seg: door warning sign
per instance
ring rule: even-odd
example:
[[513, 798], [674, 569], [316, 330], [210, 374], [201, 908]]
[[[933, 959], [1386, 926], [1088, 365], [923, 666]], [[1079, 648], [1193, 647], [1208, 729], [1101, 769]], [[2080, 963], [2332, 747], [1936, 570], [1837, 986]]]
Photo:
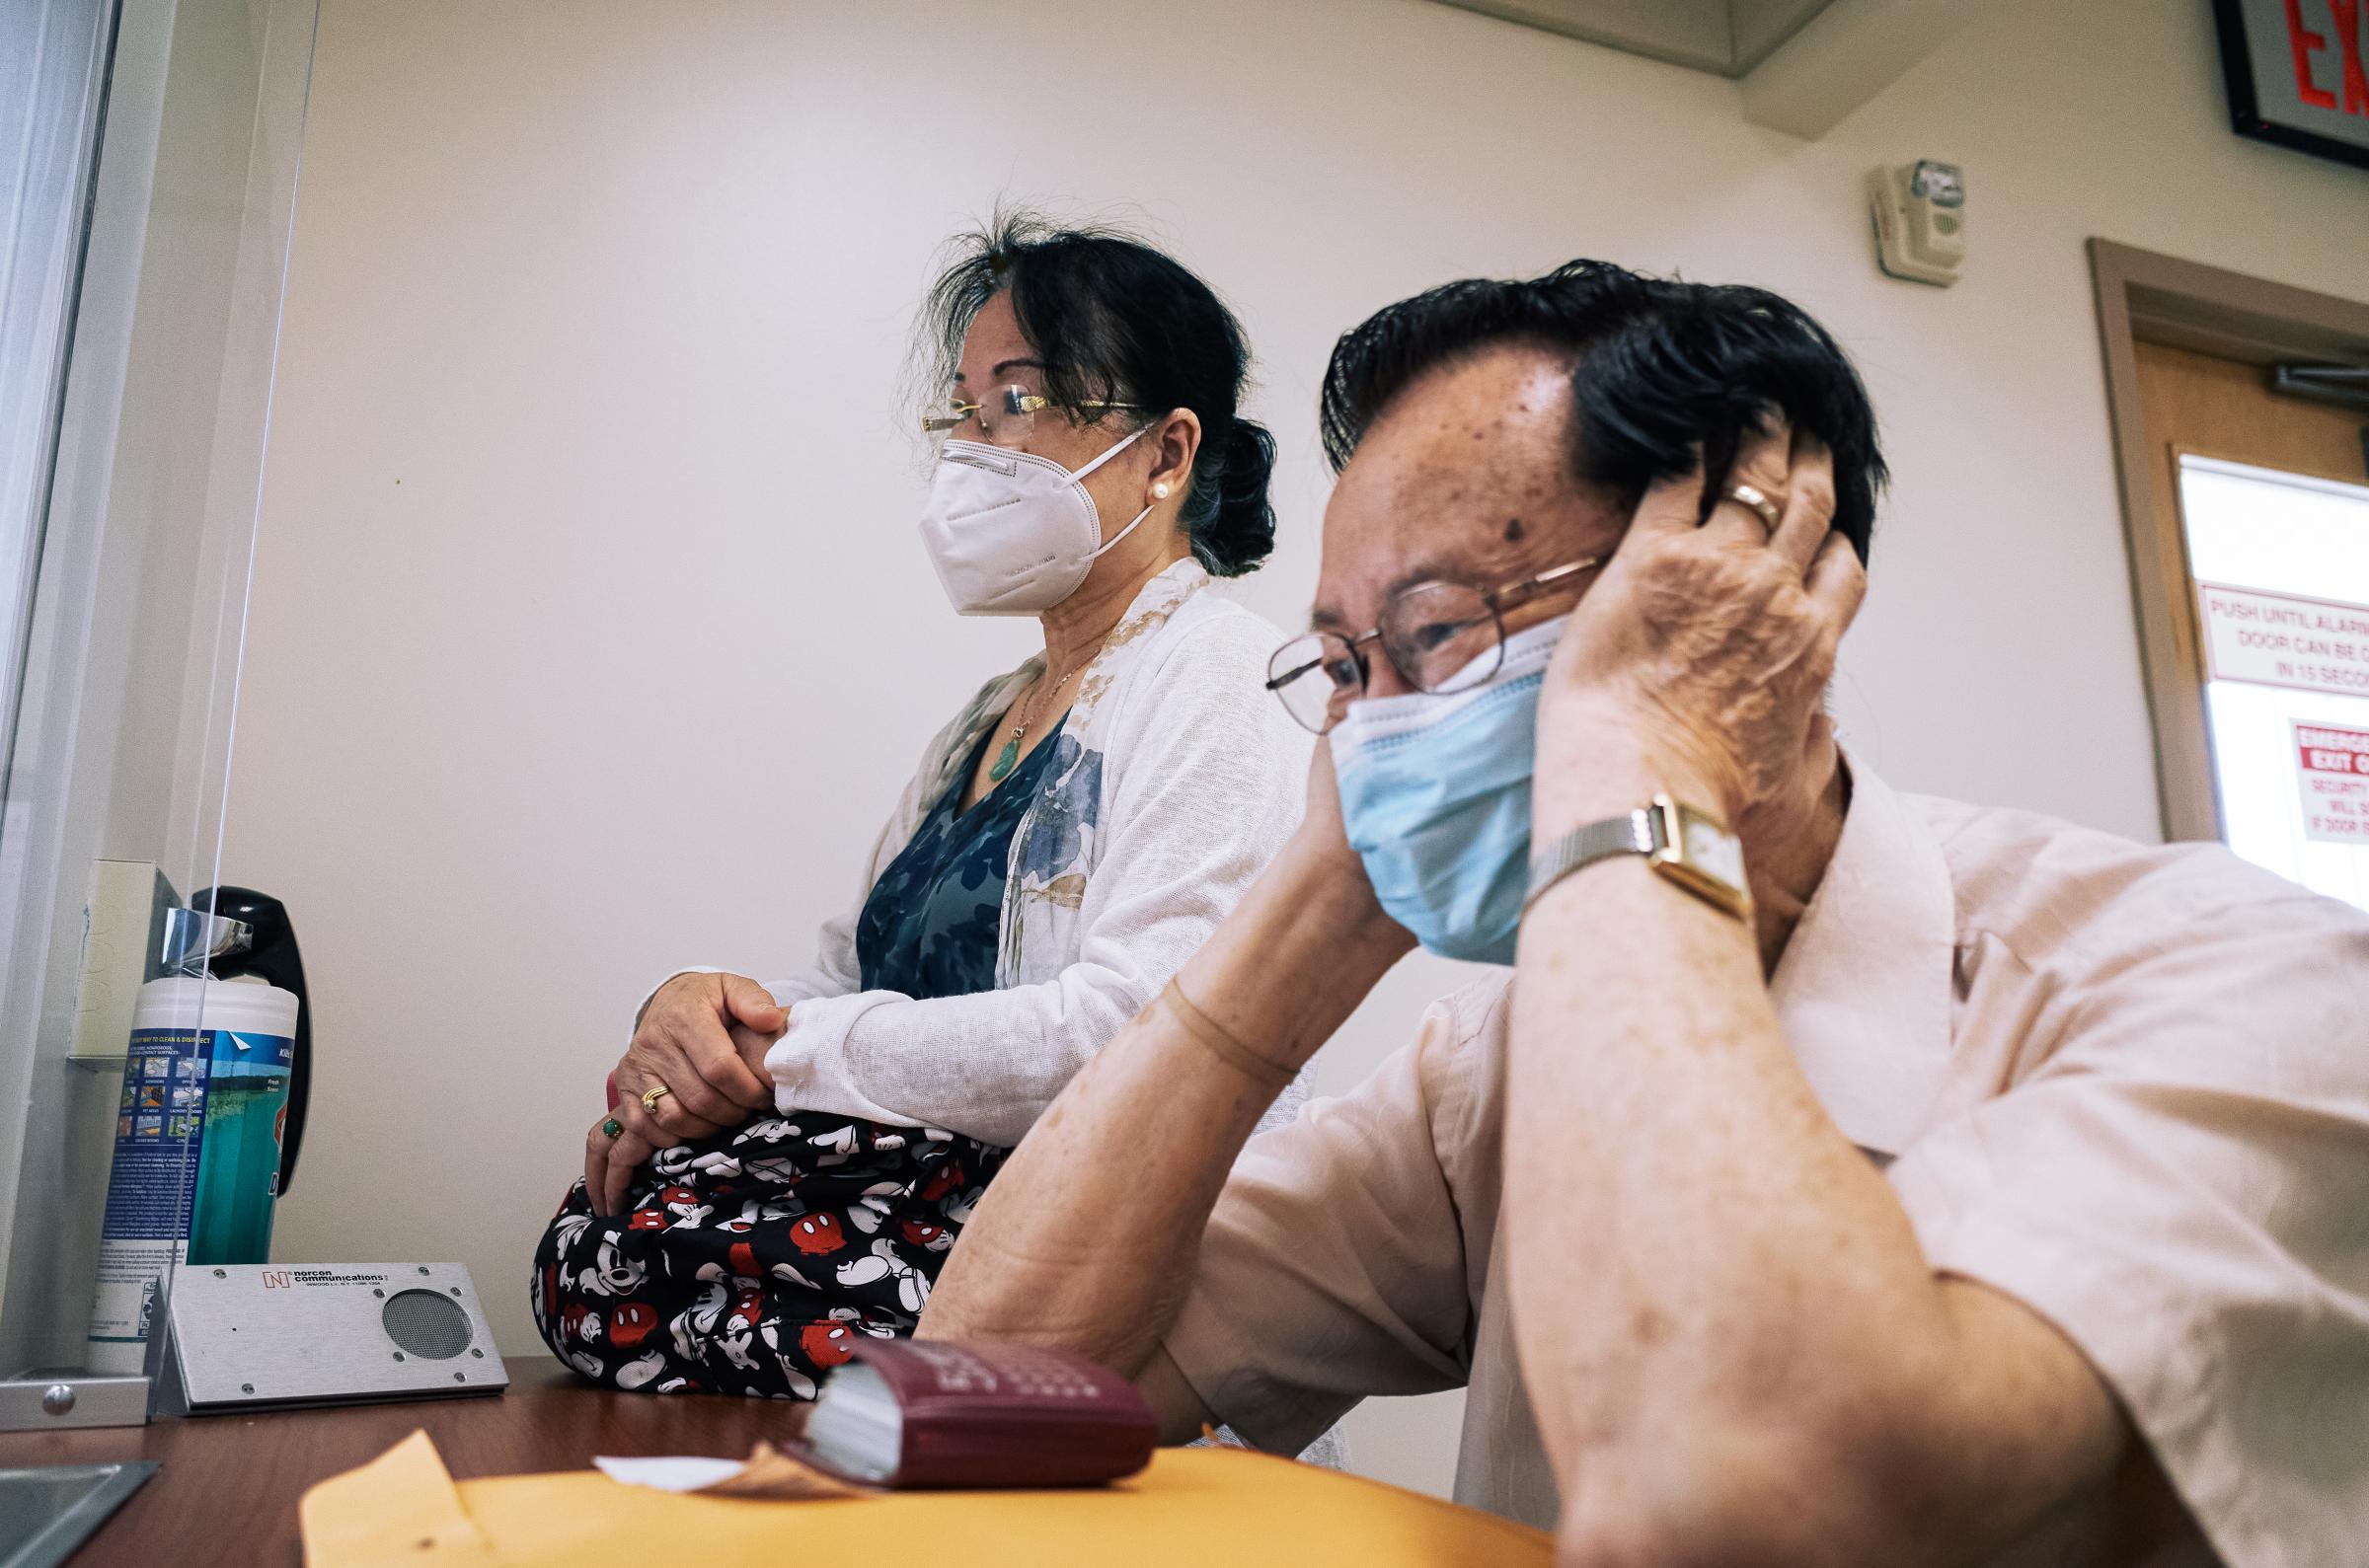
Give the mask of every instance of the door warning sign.
[[2307, 599], [2210, 583], [2197, 584], [2208, 677], [2356, 697], [2369, 696], [2369, 605]]
[[2306, 839], [2369, 846], [2369, 731], [2294, 722], [2291, 729], [2297, 753]]

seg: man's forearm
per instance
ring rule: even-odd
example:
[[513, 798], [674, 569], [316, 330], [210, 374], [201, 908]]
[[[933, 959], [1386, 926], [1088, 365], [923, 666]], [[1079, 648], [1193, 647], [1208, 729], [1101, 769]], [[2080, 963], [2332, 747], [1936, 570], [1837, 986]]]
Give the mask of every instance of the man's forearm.
[[[1812, 1275], [1816, 1295], [1866, 1282], [1869, 1246], [1911, 1239], [1873, 1169], [1832, 1129], [1784, 1049], [1746, 927], [1663, 880], [1640, 859], [1627, 859], [1582, 870], [1541, 898], [1524, 927], [1510, 1044], [1507, 1161], [1524, 1175], [1507, 1185], [1506, 1208], [1519, 1298], [1536, 1293], [1565, 1303], [1565, 1310], [1527, 1320], [1550, 1327], [1535, 1348], [1587, 1376], [1560, 1383], [1546, 1435], [1581, 1444], [1590, 1430], [1623, 1428], [1673, 1392], [1664, 1368], [1690, 1363], [1708, 1377], [1744, 1367], [1811, 1302], [1785, 1288], [1789, 1275]], [[1618, 1267], [1602, 1248], [1573, 1244], [1582, 1236], [1617, 1238]]]
[[[2112, 1457], [2110, 1410], [2075, 1363], [2075, 1381], [2054, 1377], [2071, 1355], [2018, 1309], [1960, 1302], [1930, 1272], [1890, 1186], [1833, 1126], [1801, 1074], [1779, 1026], [1750, 930], [1662, 879], [1640, 859], [1584, 869], [1538, 900], [1523, 930], [1511, 1047], [1506, 1214], [1515, 1320], [1539, 1417], [1576, 1523], [1602, 1503], [1629, 1529], [1647, 1518], [1654, 1554], [1670, 1561], [1732, 1560], [1744, 1548], [1773, 1563], [1830, 1548], [1837, 1560], [1949, 1560], [1940, 1543], [1982, 1550], [1984, 1531], [2013, 1532]], [[1571, 808], [1568, 825], [1619, 810], [1609, 797]]]
[[[1140, 1371], [1183, 1302], [1204, 1226], [1233, 1163], [1277, 1085], [1213, 1049], [1165, 1004], [1156, 1002], [1076, 1077], [1019, 1147], [966, 1228], [930, 1302], [919, 1332], [935, 1337], [995, 1336], [1066, 1345], [1130, 1375]], [[1408, 945], [1404, 933], [1377, 920], [1370, 895], [1287, 852], [1178, 976], [1179, 987], [1218, 1029], [1280, 1067], [1296, 1070], [1323, 1044]]]

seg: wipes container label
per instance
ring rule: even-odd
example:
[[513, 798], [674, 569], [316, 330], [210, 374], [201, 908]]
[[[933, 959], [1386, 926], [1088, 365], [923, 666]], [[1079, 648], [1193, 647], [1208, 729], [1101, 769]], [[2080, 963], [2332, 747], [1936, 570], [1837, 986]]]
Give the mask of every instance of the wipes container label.
[[266, 1261], [293, 1048], [291, 1039], [271, 1034], [212, 1029], [144, 1028], [131, 1033], [126, 1061], [89, 1339], [94, 1371], [136, 1371], [161, 1277], [176, 1264]]

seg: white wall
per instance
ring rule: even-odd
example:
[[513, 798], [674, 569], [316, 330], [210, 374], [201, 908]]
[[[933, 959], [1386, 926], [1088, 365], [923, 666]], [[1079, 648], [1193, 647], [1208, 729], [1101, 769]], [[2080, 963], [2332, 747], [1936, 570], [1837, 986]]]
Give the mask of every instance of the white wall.
[[[497, 1302], [505, 1345], [526, 1351], [525, 1256], [570, 1174], [634, 1001], [654, 975], [689, 959], [764, 969], [793, 959], [823, 913], [854, 893], [860, 856], [926, 735], [976, 681], [1023, 650], [1028, 629], [948, 616], [912, 533], [920, 482], [892, 395], [910, 313], [937, 242], [1003, 192], [1140, 221], [1237, 304], [1260, 352], [1285, 540], [1247, 597], [1280, 625], [1302, 613], [1327, 481], [1314, 449], [1313, 393], [1333, 336], [1382, 303], [1456, 274], [1528, 272], [1579, 254], [1787, 290], [1829, 323], [1861, 356], [1899, 471], [1840, 699], [1850, 738], [1899, 784], [2037, 807], [2141, 837], [2156, 833], [2151, 765], [2083, 241], [2095, 234], [2342, 295], [2369, 296], [2369, 177], [2229, 134], [2204, 0], [1990, 0], [1979, 22], [1818, 145], [1744, 125], [1733, 85], [1417, 0], [1012, 1], [996, 8], [326, 0], [287, 309], [226, 875], [289, 898], [314, 977], [321, 1059], [310, 1151], [279, 1224], [284, 1258], [465, 1258]], [[1928, 154], [1964, 161], [1972, 190], [1970, 273], [1946, 293], [1875, 273], [1859, 189], [1867, 167]], [[1452, 1398], [1360, 1413], [1362, 1466], [1416, 1485], [1445, 1486]], [[1411, 962], [1331, 1048], [1328, 1080], [1344, 1085], [1395, 1045], [1448, 966]]]

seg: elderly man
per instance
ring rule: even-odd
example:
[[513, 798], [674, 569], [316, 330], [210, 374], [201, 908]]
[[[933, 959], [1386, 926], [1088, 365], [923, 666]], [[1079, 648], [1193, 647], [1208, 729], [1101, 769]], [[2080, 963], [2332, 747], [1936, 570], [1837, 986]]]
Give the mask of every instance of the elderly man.
[[[2358, 1563], [2369, 1498], [2369, 921], [2203, 846], [2145, 847], [2034, 816], [1899, 794], [1837, 748], [1819, 699], [1855, 608], [1881, 467], [1864, 390], [1829, 336], [1783, 299], [1574, 262], [1534, 282], [1460, 282], [1389, 308], [1341, 340], [1327, 380], [1324, 426], [1340, 477], [1326, 521], [1315, 636], [1277, 657], [1277, 694], [1329, 735], [1298, 837], [1159, 1001], [1070, 1085], [999, 1178], [944, 1276], [922, 1331], [1063, 1342], [1135, 1375], [1177, 1440], [1215, 1420], [1288, 1453], [1365, 1396], [1469, 1385], [1459, 1497], [1559, 1531], [1572, 1564]], [[1414, 1042], [1353, 1091], [1242, 1148], [1269, 1099], [1414, 942], [1515, 967], [1431, 1008]]]

